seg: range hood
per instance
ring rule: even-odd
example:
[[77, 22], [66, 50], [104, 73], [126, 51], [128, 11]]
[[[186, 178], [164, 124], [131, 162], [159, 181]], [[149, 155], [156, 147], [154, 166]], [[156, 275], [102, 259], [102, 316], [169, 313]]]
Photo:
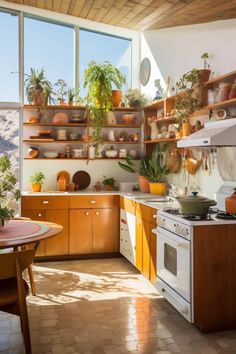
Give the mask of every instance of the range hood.
[[204, 128], [190, 135], [185, 137], [177, 142], [177, 147], [181, 148], [190, 147], [196, 147], [227, 146], [236, 146], [236, 118], [231, 118], [233, 119], [229, 119], [205, 123]]

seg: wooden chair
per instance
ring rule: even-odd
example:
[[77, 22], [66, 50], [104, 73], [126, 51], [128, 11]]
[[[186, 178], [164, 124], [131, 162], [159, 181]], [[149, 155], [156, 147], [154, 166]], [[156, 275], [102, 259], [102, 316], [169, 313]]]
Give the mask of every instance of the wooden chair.
[[26, 297], [29, 293], [29, 288], [26, 282], [22, 277], [22, 273], [32, 262], [35, 255], [36, 249], [27, 249], [9, 253], [1, 254], [0, 255], [0, 311], [6, 312], [20, 316], [21, 329], [24, 339], [26, 354], [32, 354], [31, 345], [29, 325], [27, 307], [26, 301]]

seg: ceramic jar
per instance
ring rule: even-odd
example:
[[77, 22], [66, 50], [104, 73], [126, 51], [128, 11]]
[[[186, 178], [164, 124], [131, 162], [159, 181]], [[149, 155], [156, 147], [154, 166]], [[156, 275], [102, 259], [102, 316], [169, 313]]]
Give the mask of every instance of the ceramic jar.
[[234, 83], [232, 86], [231, 90], [229, 94], [229, 99], [233, 99], [236, 98], [236, 79]]
[[229, 95], [231, 90], [231, 85], [229, 83], [225, 83], [223, 82], [219, 84], [220, 94], [219, 92], [220, 100], [221, 101], [225, 101], [229, 99]]
[[33, 158], [38, 158], [39, 154], [40, 154], [40, 150], [36, 147], [30, 147], [28, 150], [28, 158], [35, 159]]
[[64, 129], [59, 129], [57, 132], [57, 140], [66, 140], [67, 138], [67, 131]]
[[95, 159], [95, 155], [96, 151], [95, 146], [91, 145], [89, 147], [89, 158], [91, 159]]
[[73, 157], [76, 158], [83, 158], [83, 156], [84, 150], [81, 148], [77, 148], [73, 149]]
[[118, 154], [117, 149], [116, 151], [112, 145], [111, 148], [105, 151], [105, 153], [106, 157], [110, 158], [114, 158], [117, 157]]

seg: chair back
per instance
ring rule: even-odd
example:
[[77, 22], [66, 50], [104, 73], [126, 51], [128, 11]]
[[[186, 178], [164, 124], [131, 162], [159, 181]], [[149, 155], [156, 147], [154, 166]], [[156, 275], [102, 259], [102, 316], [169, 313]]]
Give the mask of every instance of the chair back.
[[17, 275], [17, 265], [19, 266], [19, 270], [22, 272], [31, 264], [34, 258], [36, 250], [34, 249], [27, 249], [25, 250], [17, 251], [4, 254], [0, 254], [0, 279], [5, 279], [18, 276]]

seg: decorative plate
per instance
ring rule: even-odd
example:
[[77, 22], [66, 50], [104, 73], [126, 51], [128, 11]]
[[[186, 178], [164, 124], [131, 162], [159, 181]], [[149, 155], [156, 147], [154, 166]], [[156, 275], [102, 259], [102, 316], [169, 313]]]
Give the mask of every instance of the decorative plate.
[[146, 56], [142, 61], [140, 65], [140, 81], [143, 86], [146, 86], [149, 80], [151, 72], [151, 63], [150, 61]]

